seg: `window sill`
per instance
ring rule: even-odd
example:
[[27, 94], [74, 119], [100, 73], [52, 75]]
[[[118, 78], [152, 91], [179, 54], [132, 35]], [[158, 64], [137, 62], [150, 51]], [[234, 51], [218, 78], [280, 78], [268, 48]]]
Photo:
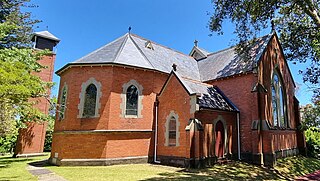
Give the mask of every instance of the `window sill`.
[[138, 116], [136, 115], [125, 115], [124, 118], [138, 118]]

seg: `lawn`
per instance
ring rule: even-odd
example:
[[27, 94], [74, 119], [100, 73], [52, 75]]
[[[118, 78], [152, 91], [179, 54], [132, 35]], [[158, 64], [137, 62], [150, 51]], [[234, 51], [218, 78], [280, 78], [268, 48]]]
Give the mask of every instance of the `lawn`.
[[[320, 160], [300, 156], [296, 157], [292, 157], [279, 160], [277, 166], [273, 169], [264, 168], [257, 166], [241, 162], [236, 162], [220, 165], [218, 164], [213, 167], [204, 169], [193, 169], [187, 170], [180, 168], [170, 167], [158, 165], [145, 164], [122, 165], [87, 167], [68, 167], [46, 166], [46, 168], [52, 171], [70, 181], [77, 180], [77, 181], [86, 180], [143, 180], [147, 181], [160, 180], [286, 180], [310, 173], [320, 169]], [[27, 163], [47, 158], [48, 157], [24, 158], [17, 159], [8, 157], [0, 157], [0, 180], [36, 180], [26, 169]]]
[[320, 160], [298, 156], [279, 160], [278, 165], [273, 169], [264, 168], [246, 163], [240, 162], [233, 162], [228, 164], [218, 165], [218, 164], [213, 167], [204, 169], [196, 169], [186, 170], [181, 168], [169, 167], [164, 166], [147, 164], [125, 165], [120, 165], [101, 167], [61, 167], [49, 166], [47, 168], [55, 172], [70, 181], [81, 180], [151, 180], [208, 180], [286, 180], [310, 173], [320, 169]]
[[12, 155], [8, 155], [6, 156], [0, 156], [0, 181], [9, 180], [7, 181], [16, 180], [25, 180], [23, 181], [32, 180], [37, 180], [37, 178], [31, 175], [26, 169], [28, 163], [41, 160], [46, 159], [48, 158], [48, 154], [47, 156], [36, 157], [26, 158], [12, 158]]

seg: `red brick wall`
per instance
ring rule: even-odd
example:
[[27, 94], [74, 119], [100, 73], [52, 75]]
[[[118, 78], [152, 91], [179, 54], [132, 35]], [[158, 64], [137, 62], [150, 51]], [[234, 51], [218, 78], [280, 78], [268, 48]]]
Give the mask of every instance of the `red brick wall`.
[[[271, 83], [274, 69], [277, 65], [279, 71], [282, 77], [287, 97], [287, 101], [288, 119], [290, 126], [290, 128], [296, 128], [296, 124], [294, 110], [294, 100], [295, 90], [294, 83], [291, 77], [289, 68], [285, 62], [284, 57], [282, 53], [276, 38], [274, 36], [262, 58], [262, 60], [259, 66], [259, 78], [260, 82], [264, 85], [268, 92], [265, 97], [266, 103], [262, 105], [265, 112], [263, 112], [263, 119], [269, 120], [270, 124], [273, 125], [272, 107], [271, 103], [272, 99], [271, 90]], [[274, 58], [276, 57], [275, 49], [277, 49], [278, 58]]]
[[150, 140], [152, 133], [104, 133], [102, 134], [98, 133], [93, 134], [54, 134], [52, 157], [53, 157], [55, 153], [58, 153], [58, 157], [62, 159], [83, 159], [106, 158], [119, 158], [123, 157], [146, 156], [149, 154]]
[[210, 84], [217, 85], [222, 91], [237, 107], [240, 111], [240, 121], [241, 143], [241, 152], [252, 152], [254, 146], [255, 147], [257, 142], [253, 143], [252, 140], [252, 132], [251, 128], [253, 120], [258, 120], [258, 106], [257, 100], [256, 93], [251, 93], [251, 91], [256, 82], [257, 78], [252, 74], [247, 74], [245, 75], [237, 76], [230, 78], [214, 81], [209, 82]]
[[[15, 155], [16, 154], [40, 153], [43, 152], [47, 123], [38, 124], [36, 123], [29, 123], [28, 125], [27, 123], [27, 128], [20, 129], [16, 147], [15, 151]], [[41, 72], [35, 73], [35, 75], [39, 76], [43, 81], [50, 82], [52, 81], [53, 71], [54, 68], [55, 54], [53, 54], [46, 56], [42, 57], [39, 61], [40, 64], [48, 67], [44, 69], [43, 68]], [[42, 112], [46, 114], [48, 114], [48, 112], [50, 105], [47, 99], [45, 98], [40, 98], [36, 99], [31, 99], [31, 101], [35, 101], [39, 102], [34, 106], [37, 108]], [[46, 92], [50, 95], [50, 89]]]
[[[115, 66], [95, 66], [93, 67], [86, 66], [82, 67], [73, 67], [62, 73], [60, 84], [60, 93], [65, 83], [68, 85], [67, 100], [67, 108], [65, 112], [65, 118], [61, 121], [57, 119], [55, 123], [55, 132], [70, 130], [152, 130], [154, 121], [154, 103], [156, 99], [156, 93], [159, 93], [168, 75], [152, 71], [147, 71], [139, 69], [119, 67]], [[146, 156], [153, 153], [149, 151], [149, 147], [153, 148], [152, 132], [146, 133], [140, 133], [133, 138], [129, 138], [138, 133], [127, 134], [129, 133], [118, 132], [114, 135], [108, 133], [102, 134], [54, 134], [52, 156], [53, 157], [54, 153], [58, 153], [60, 159], [67, 158], [111, 158], [133, 156]], [[101, 106], [99, 110], [100, 117], [96, 118], [78, 118], [79, 111], [78, 106], [80, 100], [79, 95], [81, 91], [81, 85], [92, 77], [101, 84], [102, 97], [100, 99]], [[133, 79], [136, 80], [143, 88], [142, 92], [143, 96], [142, 101], [143, 108], [141, 112], [143, 118], [125, 118], [121, 117], [121, 112], [120, 105], [122, 101], [121, 96], [123, 89], [122, 85]], [[78, 156], [80, 152], [89, 152]], [[66, 144], [66, 140], [70, 140], [70, 143]], [[90, 145], [83, 147], [84, 143]], [[96, 148], [95, 152], [91, 147]], [[73, 151], [68, 151], [71, 147]]]
[[287, 99], [287, 116], [289, 124], [289, 128], [285, 129], [281, 129], [269, 131], [264, 131], [267, 132], [263, 134], [264, 138], [264, 152], [274, 151], [278, 151], [282, 149], [286, 149], [297, 148], [297, 137], [296, 131], [291, 129], [296, 129], [296, 122], [300, 120], [295, 119], [294, 98], [295, 88], [294, 83], [291, 77], [289, 68], [282, 53], [278, 42], [275, 35], [271, 40], [262, 58], [262, 60], [259, 66], [259, 75], [258, 73], [259, 81], [266, 87], [267, 91], [266, 95], [262, 99], [262, 110], [264, 110], [262, 115], [263, 119], [268, 120], [273, 127], [272, 101], [271, 86], [273, 71], [277, 68], [281, 74], [285, 90], [285, 94]]
[[[180, 83], [175, 76], [172, 76], [163, 92], [159, 97], [159, 101], [158, 130], [158, 147], [157, 145], [158, 150], [157, 155], [171, 156], [178, 157], [189, 157], [188, 153], [190, 153], [190, 138], [185, 130], [186, 127], [190, 118], [194, 118], [194, 114], [190, 114], [190, 97], [186, 91]], [[179, 129], [180, 133], [180, 137], [179, 140], [180, 146], [165, 146], [165, 125], [167, 117], [170, 113], [170, 111], [174, 111], [175, 114], [178, 114], [179, 118], [180, 125]]]
[[226, 121], [227, 139], [227, 150], [225, 150], [225, 153], [230, 153], [234, 154], [238, 152], [237, 149], [237, 136], [236, 113], [232, 112], [228, 112], [208, 111], [201, 111], [196, 113], [196, 118], [200, 120], [202, 122], [204, 130], [203, 131], [204, 136], [203, 139], [203, 156], [206, 157], [210, 156], [214, 156], [214, 153], [215, 147], [213, 146], [214, 140], [213, 136], [215, 128], [214, 129], [213, 121], [217, 119], [219, 115]]

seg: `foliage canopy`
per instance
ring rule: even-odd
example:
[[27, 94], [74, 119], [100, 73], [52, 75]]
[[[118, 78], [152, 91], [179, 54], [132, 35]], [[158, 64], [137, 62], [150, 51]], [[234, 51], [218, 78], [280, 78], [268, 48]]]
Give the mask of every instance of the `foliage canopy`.
[[277, 31], [287, 60], [295, 62], [308, 63], [308, 67], [300, 72], [304, 75], [303, 80], [312, 84], [314, 88], [315, 97], [320, 97], [320, 12], [320, 0], [258, 0], [235, 0], [231, 1], [227, 0], [212, 0], [214, 11], [209, 22], [209, 28], [212, 32], [216, 32], [219, 34], [223, 34], [222, 23], [226, 20], [230, 20], [235, 24], [236, 28], [234, 32], [238, 36], [240, 46], [243, 42], [246, 42], [256, 36], [258, 32], [271, 26]]
[[32, 20], [30, 12], [22, 12], [21, 7], [30, 7], [28, 4], [29, 0], [0, 0], [0, 82], [0, 136], [5, 136], [13, 133], [15, 128], [24, 124], [24, 122], [29, 121], [47, 120], [48, 117], [42, 113], [37, 109], [32, 106], [38, 102], [35, 98], [44, 97], [48, 97], [47, 91], [53, 84], [43, 81], [35, 74], [46, 68], [38, 63], [42, 56], [47, 55], [50, 51], [35, 51], [31, 48], [32, 44], [30, 36], [33, 32], [32, 26], [36, 23], [40, 21], [36, 20]]

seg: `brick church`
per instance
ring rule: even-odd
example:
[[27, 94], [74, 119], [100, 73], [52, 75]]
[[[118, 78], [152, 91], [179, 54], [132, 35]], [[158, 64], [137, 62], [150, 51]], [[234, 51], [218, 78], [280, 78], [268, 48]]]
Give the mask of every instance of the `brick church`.
[[250, 46], [249, 56], [238, 55], [233, 47], [212, 53], [199, 47], [196, 42], [189, 55], [182, 53], [131, 33], [127, 33], [121, 37], [83, 57], [71, 63], [67, 64], [56, 72], [60, 77], [59, 95], [58, 99], [59, 105], [54, 130], [51, 158], [51, 163], [59, 165], [108, 165], [113, 164], [150, 162], [183, 167], [198, 167], [209, 166], [220, 160], [238, 159], [262, 165], [273, 166], [278, 158], [294, 155], [305, 152], [304, 134], [296, 128], [300, 125], [299, 110], [299, 103], [295, 96], [295, 84], [282, 50], [277, 34], [273, 33], [254, 40], [254, 44]]

